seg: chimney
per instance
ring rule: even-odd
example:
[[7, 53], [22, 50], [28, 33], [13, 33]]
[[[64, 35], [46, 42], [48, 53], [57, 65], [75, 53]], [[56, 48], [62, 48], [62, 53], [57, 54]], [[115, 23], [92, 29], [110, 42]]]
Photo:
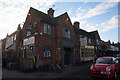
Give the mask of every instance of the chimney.
[[51, 7], [50, 9], [49, 7], [48, 14], [49, 15], [52, 17], [54, 17], [54, 11]]
[[108, 43], [111, 44], [111, 42], [112, 41], [108, 40]]
[[114, 42], [111, 43], [114, 45]]
[[21, 29], [20, 25], [19, 23], [17, 30], [20, 31]]
[[6, 38], [7, 37], [9, 36], [7, 32]]
[[79, 28], [79, 24], [81, 23], [78, 22], [74, 22], [74, 26], [77, 28]]

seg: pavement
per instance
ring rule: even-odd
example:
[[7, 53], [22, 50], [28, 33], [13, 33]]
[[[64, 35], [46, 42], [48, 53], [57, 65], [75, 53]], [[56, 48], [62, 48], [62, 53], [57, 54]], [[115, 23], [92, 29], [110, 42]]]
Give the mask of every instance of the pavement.
[[82, 78], [86, 79], [84, 78], [88, 79], [89, 77], [89, 68], [91, 64], [91, 62], [87, 62], [87, 63], [75, 66], [68, 66], [68, 67], [63, 69], [60, 73], [52, 71], [53, 72], [46, 71], [32, 72], [22, 72], [18, 70], [11, 70], [3, 69], [2, 76], [4, 78], [49, 78], [53, 79], [58, 78]]

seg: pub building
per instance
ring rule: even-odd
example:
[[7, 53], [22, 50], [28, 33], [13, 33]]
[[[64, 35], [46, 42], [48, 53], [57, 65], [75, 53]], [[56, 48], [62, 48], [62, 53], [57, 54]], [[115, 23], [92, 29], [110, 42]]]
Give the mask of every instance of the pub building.
[[76, 35], [74, 31], [74, 27], [76, 27], [80, 26], [76, 24], [79, 22], [75, 22], [75, 24], [76, 25], [73, 26], [69, 17], [67, 13], [67, 12], [56, 17], [54, 17], [54, 11], [51, 7], [48, 11], [48, 14], [46, 14], [31, 7], [29, 11], [26, 19], [22, 29], [21, 29], [19, 24], [18, 31], [18, 38], [17, 40], [19, 44], [18, 43], [18, 48], [17, 57], [20, 61], [19, 60], [20, 64], [24, 64], [24, 61], [22, 60], [29, 58], [33, 58], [35, 63], [37, 67], [38, 66], [48, 65], [53, 62], [59, 64], [63, 65], [67, 65], [71, 64], [74, 65], [74, 64], [79, 62], [80, 60], [80, 50], [78, 46], [80, 46], [79, 39], [79, 35]]
[[[63, 66], [66, 65], [73, 65], [78, 64], [82, 61], [88, 61], [93, 60], [97, 55], [97, 57], [102, 56], [102, 52], [104, 47], [109, 45], [103, 43], [103, 42], [101, 39], [97, 30], [96, 31], [88, 32], [82, 29], [80, 29], [80, 23], [76, 21], [72, 24], [72, 23], [67, 12], [64, 13], [56, 17], [54, 17], [54, 12], [55, 12], [51, 7], [47, 12], [47, 14], [30, 7], [30, 9], [28, 13], [25, 21], [24, 24], [19, 24], [17, 30], [10, 35], [7, 35], [5, 39], [2, 40], [1, 45], [2, 53], [6, 51], [6, 50], [9, 51], [9, 49], [13, 49], [15, 51], [15, 55], [16, 61], [19, 65], [19, 68], [24, 70], [29, 69], [33, 69], [33, 66], [38, 67], [43, 67], [52, 63], [59, 64]], [[110, 48], [110, 50], [112, 46], [112, 48], [114, 47], [113, 44]], [[108, 48], [107, 46], [105, 50], [109, 49]], [[12, 65], [11, 62], [10, 65]], [[20, 26], [23, 25], [22, 27]]]

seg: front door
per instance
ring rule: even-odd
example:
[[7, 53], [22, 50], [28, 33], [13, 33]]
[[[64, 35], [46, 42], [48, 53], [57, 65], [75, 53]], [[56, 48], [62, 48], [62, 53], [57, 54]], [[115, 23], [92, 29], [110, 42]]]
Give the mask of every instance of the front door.
[[72, 49], [70, 48], [64, 48], [64, 65], [72, 64], [71, 63], [70, 59], [71, 60], [72, 60], [72, 56], [71, 58], [72, 53]]

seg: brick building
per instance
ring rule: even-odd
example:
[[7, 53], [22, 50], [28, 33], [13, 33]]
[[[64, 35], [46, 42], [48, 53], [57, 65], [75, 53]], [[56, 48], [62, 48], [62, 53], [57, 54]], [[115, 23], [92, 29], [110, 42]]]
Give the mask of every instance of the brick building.
[[111, 45], [110, 39], [108, 42], [104, 42], [103, 40], [102, 47], [102, 51], [103, 55], [108, 56], [112, 56], [117, 57], [115, 56], [119, 53], [119, 49], [118, 45], [117, 45], [113, 43]]
[[2, 39], [1, 42], [1, 53], [2, 53], [6, 52], [10, 50], [14, 50], [16, 53], [16, 35], [17, 31], [13, 32], [13, 33], [9, 35], [7, 33], [6, 38]]
[[78, 36], [77, 38], [74, 31], [74, 28], [69, 17], [67, 13], [65, 13], [59, 16], [55, 17], [54, 16], [54, 11], [51, 7], [48, 11], [48, 14], [46, 14], [31, 7], [29, 11], [25, 22], [22, 29], [18, 30], [18, 35], [17, 35], [19, 39], [17, 39], [17, 40], [19, 44], [18, 50], [17, 58], [23, 59], [26, 58], [31, 58], [35, 57], [35, 62], [38, 66], [47, 65], [51, 63], [51, 62], [55, 62], [59, 64], [66, 65], [70, 64], [74, 64], [78, 61], [80, 60], [79, 53], [79, 48], [76, 46], [79, 46], [79, 38]]
[[80, 44], [80, 61], [86, 61], [93, 60], [95, 57], [95, 51], [94, 47], [95, 49], [94, 39], [95, 39], [94, 35], [93, 35], [86, 31], [81, 29], [76, 29], [75, 33], [76, 31], [76, 35], [77, 33], [80, 37], [80, 40], [79, 38]]
[[51, 7], [48, 11], [47, 14], [37, 10], [31, 7], [28, 13], [24, 24], [22, 28], [19, 23], [17, 30], [11, 34], [6, 36], [6, 38], [2, 40], [2, 52], [6, 51], [11, 49], [15, 51], [16, 60], [17, 59], [18, 59], [21, 66], [23, 64], [23, 60], [26, 59], [30, 58], [34, 60], [34, 63], [38, 66], [40, 66], [47, 65], [53, 62], [56, 63], [63, 65], [66, 65], [78, 63], [82, 60], [86, 61], [94, 59], [95, 55], [100, 56], [102, 56], [102, 50], [105, 50], [104, 47], [107, 49], [111, 46], [102, 41], [97, 30], [96, 31], [88, 32], [84, 30], [80, 29], [79, 22], [74, 22], [74, 24], [72, 24], [68, 14], [66, 12], [56, 17], [54, 17], [54, 11]]
[[5, 51], [11, 50], [15, 50], [16, 42], [16, 31], [14, 32], [13, 33], [9, 35], [7, 34], [6, 38], [5, 39]]
[[2, 42], [1, 47], [2, 45], [2, 53], [5, 52], [5, 48], [6, 38], [5, 38], [1, 40]]
[[94, 35], [94, 40], [95, 48], [95, 52], [97, 56], [97, 57], [102, 56], [102, 41], [98, 32], [98, 30], [90, 32], [89, 33], [93, 35]]

